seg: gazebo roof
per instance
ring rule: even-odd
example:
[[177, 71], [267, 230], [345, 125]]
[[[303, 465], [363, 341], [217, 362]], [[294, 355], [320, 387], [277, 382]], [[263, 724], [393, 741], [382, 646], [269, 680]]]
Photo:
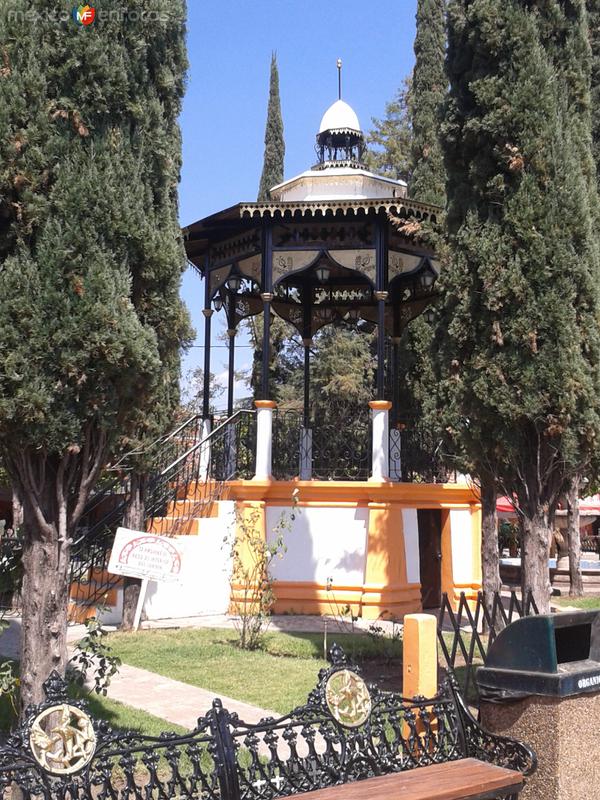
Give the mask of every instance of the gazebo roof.
[[296, 221], [301, 222], [327, 220], [338, 220], [358, 218], [373, 217], [382, 213], [402, 219], [414, 218], [419, 221], [435, 221], [440, 211], [439, 207], [403, 198], [392, 197], [388, 198], [337, 200], [313, 200], [278, 202], [252, 202], [240, 203], [203, 218], [183, 228], [186, 252], [189, 260], [202, 274], [204, 270], [204, 258], [210, 246], [230, 237], [238, 235], [256, 228], [264, 219], [281, 220], [287, 223]]

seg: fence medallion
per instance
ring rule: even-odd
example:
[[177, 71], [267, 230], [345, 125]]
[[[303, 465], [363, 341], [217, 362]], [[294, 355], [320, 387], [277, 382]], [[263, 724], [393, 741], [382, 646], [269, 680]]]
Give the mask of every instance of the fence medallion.
[[358, 727], [366, 722], [371, 712], [371, 697], [365, 682], [359, 675], [349, 669], [343, 669], [335, 672], [328, 678], [325, 690], [325, 698], [330, 712], [339, 723], [347, 727]]
[[30, 746], [34, 757], [41, 767], [52, 774], [65, 775], [78, 772], [88, 765], [93, 758], [96, 746], [96, 735], [90, 718], [86, 712], [72, 705], [64, 703], [50, 706], [44, 709], [33, 721], [30, 732]]

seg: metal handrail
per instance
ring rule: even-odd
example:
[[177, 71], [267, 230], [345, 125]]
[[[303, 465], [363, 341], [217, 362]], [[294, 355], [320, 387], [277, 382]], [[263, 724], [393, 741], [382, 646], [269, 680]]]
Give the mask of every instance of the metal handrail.
[[160, 476], [163, 476], [176, 467], [181, 462], [193, 455], [197, 450], [204, 446], [223, 429], [230, 424], [239, 416], [246, 414], [251, 415], [256, 414], [256, 410], [252, 409], [239, 409], [212, 430], [199, 442], [194, 445], [160, 473]]
[[[239, 409], [161, 470], [160, 459], [167, 445], [188, 428], [197, 424], [201, 415], [194, 415], [153, 445], [161, 443], [162, 447], [154, 454], [154, 477], [149, 481], [147, 492], [146, 519], [151, 520], [161, 517], [170, 502], [176, 501], [183, 489], [183, 497], [187, 497], [189, 486], [201, 480], [210, 485], [209, 496], [203, 496], [201, 501], [190, 499], [169, 530], [171, 536], [179, 529], [183, 530], [191, 518], [199, 516], [198, 509], [218, 500], [222, 494], [224, 484], [234, 476], [236, 470], [222, 479], [214, 480], [211, 470], [212, 462], [208, 462], [206, 475], [201, 469], [199, 459], [195, 454], [234, 424], [245, 414], [249, 417], [257, 413], [252, 409]], [[103, 570], [112, 542], [111, 534], [120, 523], [128, 503], [128, 486], [126, 479], [121, 482], [123, 499], [92, 527], [95, 535], [84, 534], [76, 543], [82, 546], [72, 554], [80, 559], [79, 563], [73, 562], [71, 579], [79, 582], [90, 568]], [[91, 606], [121, 580], [117, 575], [90, 586], [90, 590], [85, 599], [78, 602], [82, 606]], [[194, 433], [198, 433], [198, 428], [194, 428]]]

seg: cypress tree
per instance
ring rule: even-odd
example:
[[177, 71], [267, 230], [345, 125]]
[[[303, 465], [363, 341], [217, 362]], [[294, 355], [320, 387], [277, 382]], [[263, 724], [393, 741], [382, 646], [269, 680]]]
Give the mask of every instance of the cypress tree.
[[270, 199], [270, 189], [283, 181], [284, 177], [284, 165], [285, 147], [279, 88], [279, 78], [276, 56], [274, 52], [271, 59], [269, 98], [264, 142], [265, 144], [263, 167], [259, 186], [258, 201], [265, 201]]
[[600, 177], [600, 0], [587, 0], [588, 24], [591, 53], [591, 101], [593, 153], [598, 173]]
[[177, 188], [181, 147], [176, 120], [180, 110], [186, 64], [183, 0], [137, 3], [135, 19], [115, 4], [90, 27], [78, 26], [58, 2], [49, 9], [47, 0], [9, 0], [0, 11], [0, 39], [3, 43], [0, 87], [0, 261], [0, 446], [7, 469], [24, 503], [24, 562], [21, 691], [23, 704], [41, 700], [41, 685], [52, 669], [65, 671], [69, 547], [78, 519], [107, 458], [124, 440], [151, 434], [154, 425], [160, 427], [177, 397], [178, 352], [189, 331], [187, 316], [177, 293], [185, 260], [177, 222]]
[[439, 134], [441, 104], [444, 100], [447, 82], [444, 67], [446, 43], [445, 20], [445, 0], [419, 0], [416, 14], [415, 63], [412, 80], [411, 102], [410, 106], [412, 126], [411, 169], [409, 189], [411, 198], [441, 206], [445, 206], [445, 172]]
[[[270, 198], [270, 189], [283, 181], [285, 148], [284, 134], [280, 100], [278, 67], [275, 53], [272, 53], [270, 73], [270, 83], [266, 125], [264, 159], [257, 200], [267, 202]], [[271, 361], [269, 369], [270, 373], [270, 383], [274, 391], [278, 381], [279, 368], [273, 356], [278, 353], [285, 343], [292, 344], [292, 329], [285, 321], [273, 315], [271, 319], [270, 338]], [[247, 328], [254, 350], [250, 383], [256, 398], [261, 379], [262, 363], [262, 328], [259, 332], [255, 319], [248, 319]]]
[[591, 460], [600, 431], [599, 398], [600, 316], [598, 293], [597, 195], [591, 157], [589, 106], [589, 57], [584, 2], [526, 3], [520, 0], [452, 0], [449, 6], [449, 48], [447, 61], [450, 95], [445, 107], [444, 151], [448, 177], [448, 222], [449, 256], [442, 280], [444, 293], [437, 339], [437, 368], [451, 432], [475, 468], [488, 469], [497, 476], [503, 490], [516, 499], [523, 533], [523, 589], [531, 589], [541, 611], [549, 610], [548, 552], [554, 511], [568, 480]]

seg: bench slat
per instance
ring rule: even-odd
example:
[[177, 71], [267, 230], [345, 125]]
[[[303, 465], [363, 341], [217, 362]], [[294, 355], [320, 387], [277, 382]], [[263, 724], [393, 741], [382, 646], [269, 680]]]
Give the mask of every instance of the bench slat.
[[523, 776], [518, 772], [482, 762], [476, 759], [469, 758], [456, 761], [426, 766], [400, 773], [385, 775], [305, 793], [302, 798], [308, 800], [475, 800], [494, 797], [498, 793], [508, 795], [519, 792], [523, 785]]

